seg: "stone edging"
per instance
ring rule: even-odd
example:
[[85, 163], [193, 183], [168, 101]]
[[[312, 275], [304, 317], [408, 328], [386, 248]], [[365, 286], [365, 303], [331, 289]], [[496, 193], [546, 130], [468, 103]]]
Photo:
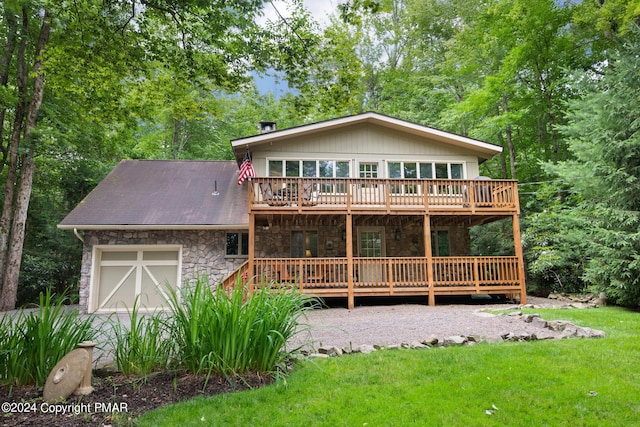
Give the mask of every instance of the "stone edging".
[[440, 338], [433, 335], [424, 340], [383, 346], [366, 344], [341, 348], [336, 346], [325, 345], [318, 348], [316, 352], [311, 352], [304, 354], [309, 358], [326, 358], [356, 353], [362, 353], [366, 354], [380, 350], [407, 349], [425, 349], [439, 347], [462, 346], [469, 346], [481, 343], [495, 343], [507, 341], [515, 341], [519, 342], [556, 339], [581, 338], [605, 338], [605, 332], [586, 327], [580, 327], [568, 321], [559, 320], [551, 321], [546, 321], [537, 314], [523, 314], [520, 310], [506, 314], [507, 316], [520, 318], [523, 322], [532, 324], [540, 329], [538, 332], [517, 334], [510, 332], [505, 334], [492, 336], [481, 336], [473, 335], [467, 336], [457, 335]]

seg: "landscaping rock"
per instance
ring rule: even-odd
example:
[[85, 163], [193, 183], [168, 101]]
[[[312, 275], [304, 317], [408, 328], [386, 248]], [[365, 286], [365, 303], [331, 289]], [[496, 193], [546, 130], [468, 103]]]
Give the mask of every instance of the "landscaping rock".
[[439, 344], [439, 339], [437, 336], [433, 335], [430, 336], [430, 337], [423, 341], [421, 342], [424, 344], [431, 347], [436, 346]]
[[567, 325], [571, 324], [570, 322], [559, 320], [553, 320], [555, 321], [551, 321], [547, 322], [547, 328], [553, 331], [562, 332], [567, 326]]
[[547, 321], [539, 317], [534, 317], [531, 322], [531, 324], [540, 328], [547, 328]]
[[318, 349], [318, 353], [323, 354], [325, 354], [329, 356], [341, 356], [343, 353], [341, 349], [337, 347], [333, 346], [323, 346], [319, 348]]
[[415, 342], [410, 343], [410, 348], [413, 349], [425, 349], [430, 347], [418, 341], [413, 341]]
[[[478, 335], [453, 335], [440, 338], [434, 334], [421, 341], [406, 341], [399, 344], [373, 344], [364, 344], [356, 346], [350, 345], [346, 348], [341, 349], [335, 346], [321, 346], [316, 353], [312, 353], [307, 357], [314, 358], [325, 358], [353, 353], [363, 353], [367, 354], [378, 350], [419, 349], [425, 349], [433, 347], [457, 346], [466, 345], [471, 346], [481, 342], [488, 343], [499, 343], [505, 341], [522, 342], [540, 340], [579, 338], [600, 338], [606, 336], [603, 331], [578, 326], [570, 322], [561, 320], [547, 321], [541, 318], [539, 314], [524, 314], [518, 309], [506, 315], [510, 317], [507, 322], [508, 327], [513, 327], [512, 331], [497, 335], [482, 336]], [[582, 302], [575, 302], [571, 304], [581, 307]], [[523, 324], [520, 328], [518, 324], [521, 320]], [[525, 329], [523, 323], [527, 324]]]
[[536, 340], [549, 340], [554, 339], [556, 338], [556, 334], [548, 329], [544, 329], [540, 331], [535, 333], [534, 336]]
[[606, 305], [607, 298], [605, 293], [601, 293], [596, 296], [592, 294], [581, 295], [559, 294], [550, 294], [547, 298], [566, 303], [563, 307], [580, 309], [593, 308]]
[[316, 353], [312, 353], [308, 355], [308, 358], [313, 359], [328, 359], [330, 356], [326, 354]]
[[354, 348], [353, 351], [355, 353], [359, 353], [368, 354], [376, 351], [375, 347], [372, 345], [364, 344]]
[[532, 323], [532, 322], [534, 318], [538, 318], [541, 316], [538, 314], [527, 314], [523, 315], [523, 321], [526, 323]]
[[488, 343], [500, 343], [504, 341], [505, 340], [501, 337], [503, 336], [495, 335], [490, 336], [484, 337], [482, 341]]
[[475, 335], [472, 335], [467, 337], [468, 339], [468, 343], [479, 343], [483, 341], [484, 340], [483, 337]]
[[591, 328], [585, 327], [579, 327], [578, 330], [577, 336], [580, 338], [604, 338], [606, 335], [604, 331], [596, 330]]
[[444, 339], [444, 346], [452, 346], [461, 345], [465, 344], [468, 340], [468, 338], [463, 336], [449, 336]]

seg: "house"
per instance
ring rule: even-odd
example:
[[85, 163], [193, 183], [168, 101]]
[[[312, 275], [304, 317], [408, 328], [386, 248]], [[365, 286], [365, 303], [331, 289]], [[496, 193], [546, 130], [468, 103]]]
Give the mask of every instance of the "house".
[[[350, 310], [359, 296], [421, 295], [433, 306], [437, 295], [519, 295], [521, 303], [526, 301], [523, 258], [520, 238], [517, 181], [480, 178], [478, 165], [503, 151], [499, 146], [386, 116], [370, 112], [276, 131], [275, 123], [263, 122], [260, 134], [231, 141], [237, 162], [159, 161], [123, 161], [60, 223], [61, 228], [74, 229], [84, 242], [80, 302], [89, 312], [125, 309], [139, 293], [148, 307], [161, 306], [163, 283], [178, 286], [184, 280], [200, 272], [209, 274], [212, 279], [229, 283], [239, 274], [248, 274], [254, 287], [270, 282], [289, 283], [317, 296], [346, 298]], [[508, 222], [513, 232], [513, 249], [500, 256], [471, 252], [470, 228], [500, 220]], [[238, 169], [249, 152], [256, 175], [237, 185]]]

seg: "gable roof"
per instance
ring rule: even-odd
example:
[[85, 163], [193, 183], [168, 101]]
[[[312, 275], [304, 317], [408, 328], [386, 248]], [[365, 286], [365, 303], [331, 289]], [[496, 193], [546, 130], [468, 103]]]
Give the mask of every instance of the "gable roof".
[[501, 146], [448, 132], [374, 112], [366, 112], [360, 114], [338, 118], [260, 134], [236, 139], [230, 141], [239, 165], [246, 150], [253, 146], [280, 141], [284, 141], [291, 138], [332, 130], [364, 123], [374, 124], [401, 132], [460, 147], [470, 149], [483, 154], [486, 160], [504, 151]]
[[[234, 161], [122, 160], [70, 214], [57, 227], [64, 229], [149, 229], [246, 228], [248, 223], [246, 187], [237, 185], [238, 169]], [[216, 186], [219, 194], [213, 196]]]

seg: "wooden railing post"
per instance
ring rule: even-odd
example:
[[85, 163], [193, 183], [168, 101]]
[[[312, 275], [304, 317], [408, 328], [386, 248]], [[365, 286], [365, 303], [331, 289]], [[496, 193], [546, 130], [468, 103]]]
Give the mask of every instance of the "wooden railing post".
[[469, 181], [468, 188], [468, 197], [469, 205], [471, 209], [472, 213], [475, 213], [476, 207], [475, 184], [476, 185], [475, 181]]
[[[351, 188], [352, 184], [350, 179], [346, 179], [345, 182], [345, 189], [346, 205], [347, 213], [349, 214], [351, 213], [352, 197], [352, 193]], [[349, 217], [348, 215], [347, 222], [349, 222], [350, 215]]]
[[393, 271], [393, 259], [389, 257], [387, 264], [387, 280], [389, 285], [389, 289], [390, 295], [393, 295], [394, 286]]
[[391, 191], [391, 185], [389, 180], [385, 180], [385, 186], [384, 184], [385, 192], [385, 196], [384, 194], [386, 209], [387, 213], [390, 213], [391, 209], [391, 196], [392, 198]]
[[526, 292], [525, 273], [524, 266], [522, 245], [521, 240], [521, 233], [520, 229], [519, 218], [517, 214], [512, 216], [512, 224], [514, 241], [515, 253], [517, 258], [518, 268], [518, 276], [520, 287], [520, 304], [526, 304], [527, 298]]
[[424, 233], [424, 247], [426, 258], [427, 277], [428, 289], [428, 304], [431, 306], [435, 306], [435, 295], [433, 271], [433, 258], [431, 246], [431, 238], [430, 217], [427, 213], [424, 216], [424, 223], [423, 227]]
[[473, 266], [474, 284], [476, 289], [476, 293], [479, 294], [480, 292], [480, 280], [479, 273], [478, 258], [474, 256], [473, 261]]
[[302, 292], [304, 288], [304, 284], [303, 283], [305, 279], [305, 267], [303, 262], [303, 258], [300, 258], [298, 262], [298, 284], [300, 292]]
[[304, 196], [303, 182], [301, 178], [298, 178], [297, 181], [296, 187], [297, 197], [297, 201], [298, 213], [301, 213], [303, 204]]
[[248, 276], [253, 280], [249, 280], [249, 292], [253, 294], [254, 288], [254, 281], [253, 279], [256, 274], [254, 263], [255, 257], [255, 216], [250, 210], [249, 213], [248, 248]]
[[348, 289], [348, 309], [353, 310], [355, 305], [354, 300], [354, 275], [353, 252], [352, 225], [352, 215], [347, 213], [346, 218], [346, 247], [347, 267]]

